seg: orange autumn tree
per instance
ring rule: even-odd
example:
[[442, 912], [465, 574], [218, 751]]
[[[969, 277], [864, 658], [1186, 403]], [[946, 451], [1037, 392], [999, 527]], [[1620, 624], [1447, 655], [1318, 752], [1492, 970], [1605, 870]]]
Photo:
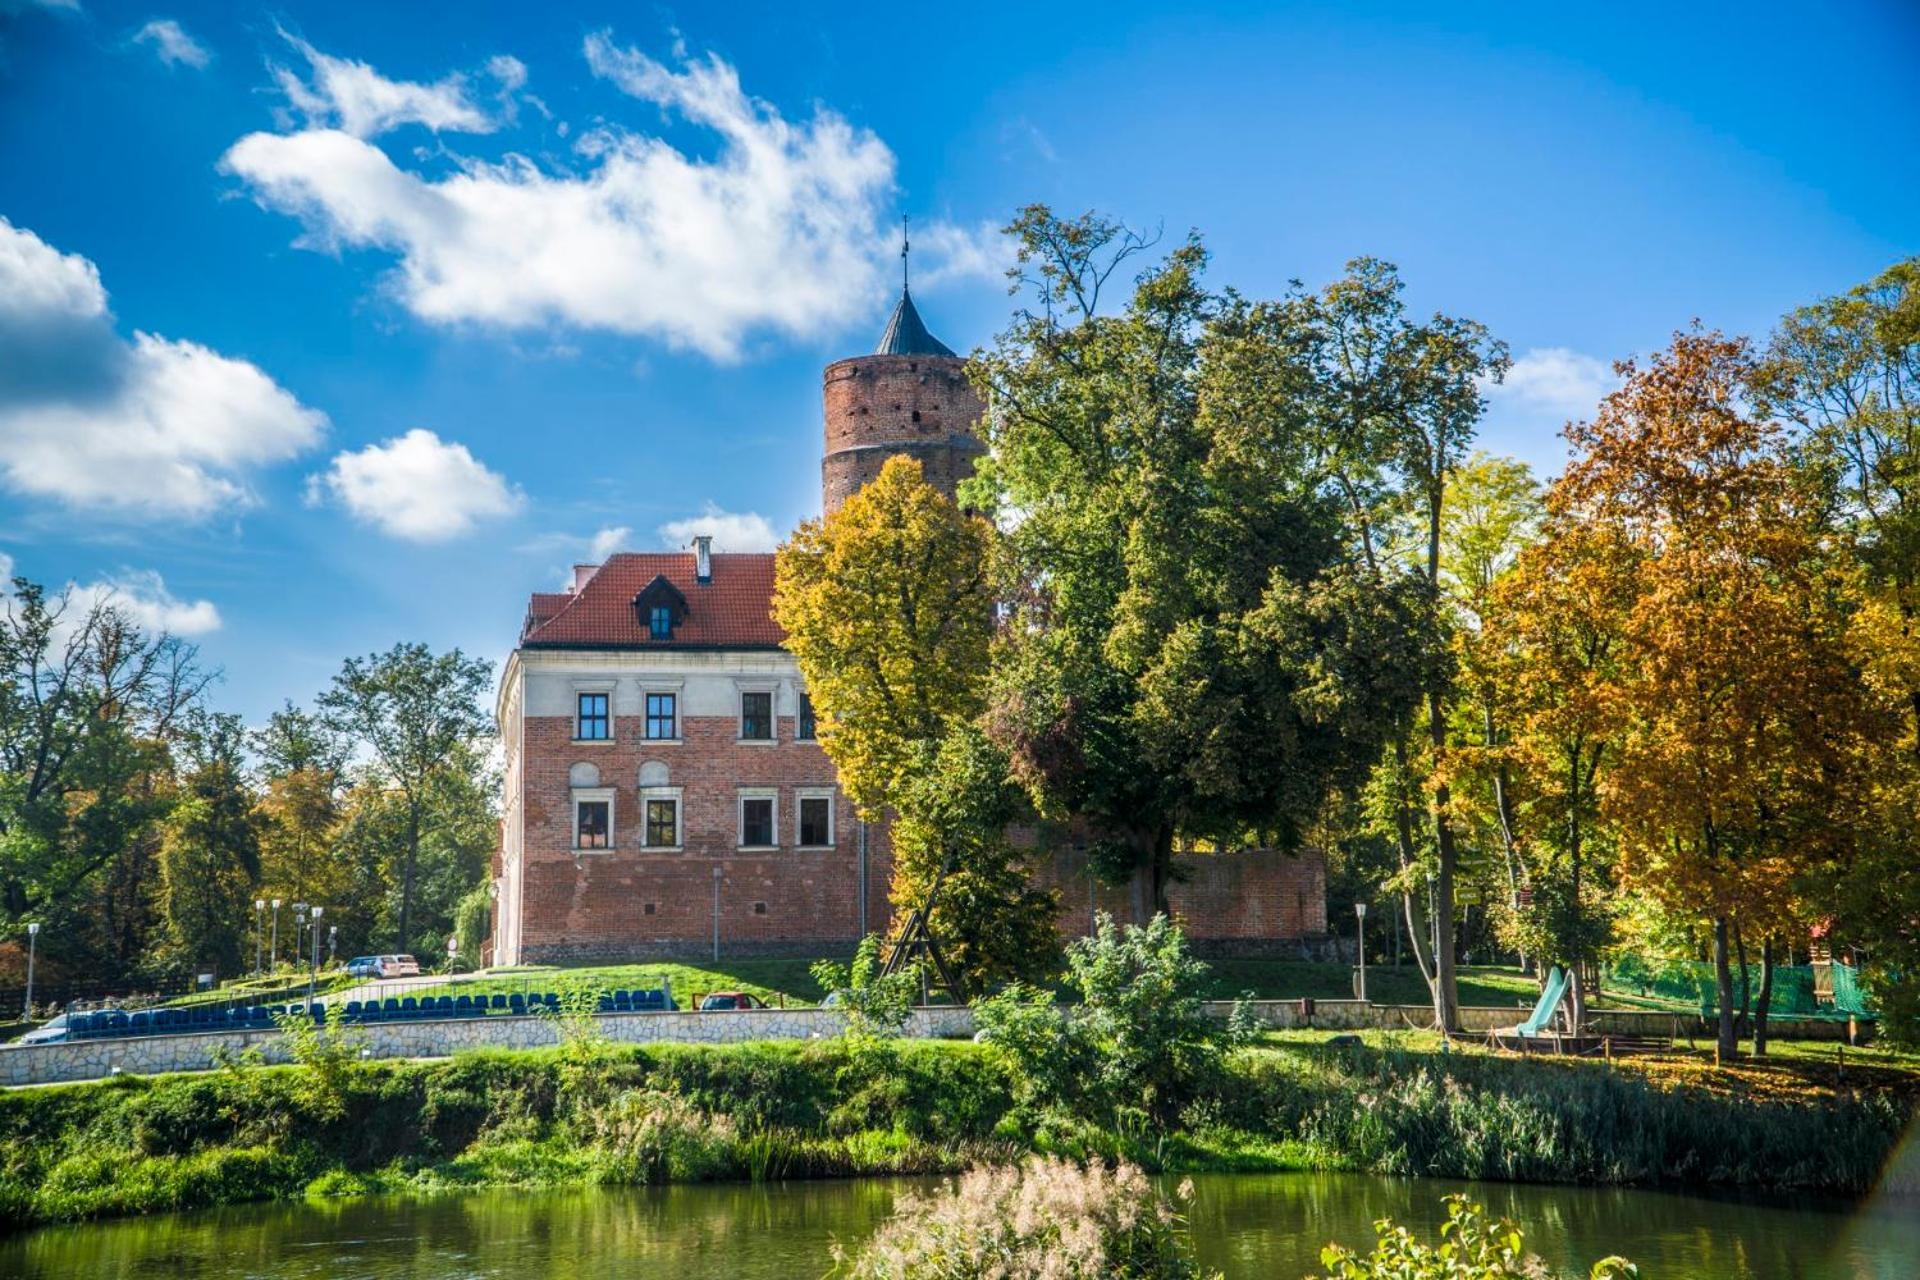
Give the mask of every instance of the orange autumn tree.
[[1711, 931], [1719, 1009], [1718, 1042], [1725, 1057], [1736, 1049], [1730, 946], [1751, 936], [1768, 944], [1794, 921], [1797, 894], [1844, 837], [1849, 744], [1861, 731], [1863, 708], [1847, 651], [1847, 599], [1822, 547], [1817, 507], [1792, 464], [1783, 431], [1748, 409], [1755, 362], [1745, 341], [1697, 331], [1680, 335], [1644, 369], [1623, 363], [1624, 386], [1605, 399], [1595, 420], [1567, 429], [1579, 455], [1556, 485], [1552, 502], [1606, 558], [1598, 567], [1619, 610], [1619, 651], [1613, 671], [1595, 674], [1600, 706], [1617, 727], [1618, 757], [1599, 779], [1600, 808], [1617, 833], [1624, 882]]

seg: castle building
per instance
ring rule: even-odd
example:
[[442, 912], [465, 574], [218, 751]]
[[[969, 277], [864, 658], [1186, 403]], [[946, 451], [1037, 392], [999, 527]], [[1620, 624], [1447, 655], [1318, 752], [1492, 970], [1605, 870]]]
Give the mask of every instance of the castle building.
[[[685, 551], [616, 554], [601, 564], [577, 566], [566, 591], [532, 593], [495, 707], [505, 760], [500, 846], [494, 868], [493, 964], [845, 951], [867, 933], [887, 931], [890, 860], [885, 828], [859, 820], [817, 740], [803, 679], [771, 614], [774, 555], [717, 551], [701, 536]], [[831, 363], [824, 372], [823, 507], [833, 512], [899, 452], [920, 459], [926, 478], [952, 497], [984, 448], [974, 430], [984, 410], [958, 356], [928, 332], [905, 286], [875, 352]], [[1185, 859], [1171, 898], [1195, 940], [1221, 951], [1295, 950], [1325, 935], [1325, 870], [1318, 856], [1251, 852]], [[1101, 886], [1087, 872], [1083, 852], [1065, 847], [1049, 855], [1038, 877], [1062, 890], [1064, 931], [1085, 932], [1097, 910], [1144, 920], [1143, 888]]]

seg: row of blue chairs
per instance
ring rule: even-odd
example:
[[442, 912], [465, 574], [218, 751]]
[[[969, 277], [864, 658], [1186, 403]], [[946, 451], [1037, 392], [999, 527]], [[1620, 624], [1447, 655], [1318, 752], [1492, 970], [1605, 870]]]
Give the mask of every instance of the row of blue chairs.
[[[194, 1031], [272, 1029], [278, 1017], [308, 1015], [317, 1023], [325, 1021], [325, 1006], [316, 1003], [308, 1005], [230, 1007], [196, 1006], [135, 1011], [109, 1010], [68, 1015], [68, 1038], [190, 1033]], [[517, 1016], [562, 1008], [563, 1000], [558, 992], [408, 997], [346, 1002], [344, 1017], [351, 1024], [486, 1016], [490, 1014]], [[598, 1012], [653, 1012], [678, 1010], [678, 1005], [663, 988], [604, 992], [596, 999]]]

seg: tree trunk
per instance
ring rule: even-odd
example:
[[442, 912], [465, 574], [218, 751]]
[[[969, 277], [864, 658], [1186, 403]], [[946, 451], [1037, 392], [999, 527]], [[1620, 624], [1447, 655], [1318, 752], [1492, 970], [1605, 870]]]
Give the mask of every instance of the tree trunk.
[[1172, 917], [1167, 895], [1167, 888], [1171, 878], [1171, 859], [1174, 832], [1171, 827], [1161, 827], [1154, 832], [1150, 866], [1151, 914]]
[[1713, 952], [1718, 1000], [1717, 1051], [1722, 1062], [1731, 1062], [1737, 1055], [1737, 1044], [1733, 1019], [1733, 986], [1728, 950], [1728, 922], [1723, 914], [1713, 919]]
[[1744, 1038], [1750, 1034], [1751, 996], [1750, 972], [1742, 927], [1736, 923], [1733, 929], [1734, 957], [1739, 971], [1739, 1010], [1735, 1021], [1736, 1038]]
[[398, 952], [410, 953], [411, 904], [414, 890], [420, 834], [419, 802], [410, 799], [406, 850], [403, 869], [401, 902], [398, 918]]
[[1753, 1035], [1755, 1057], [1765, 1057], [1768, 1051], [1768, 1025], [1774, 977], [1774, 945], [1772, 937], [1763, 940], [1761, 957], [1762, 975], [1755, 1011]]
[[[1395, 816], [1397, 846], [1403, 880], [1410, 871], [1413, 862], [1412, 815], [1405, 793], [1408, 763], [1404, 738], [1396, 736], [1395, 753], [1397, 769]], [[1411, 885], [1402, 890], [1403, 906], [1408, 937], [1417, 964], [1431, 991], [1434, 981], [1434, 971], [1422, 949], [1421, 930], [1417, 922]]]
[[[1432, 806], [1438, 866], [1435, 882], [1434, 918], [1435, 930], [1434, 982], [1433, 987], [1436, 1021], [1443, 1030], [1451, 1033], [1460, 1030], [1455, 957], [1454, 888], [1457, 854], [1449, 813], [1450, 790], [1444, 783], [1434, 788]], [[1430, 736], [1437, 760], [1446, 748], [1446, 729], [1440, 692], [1436, 689], [1429, 693]]]

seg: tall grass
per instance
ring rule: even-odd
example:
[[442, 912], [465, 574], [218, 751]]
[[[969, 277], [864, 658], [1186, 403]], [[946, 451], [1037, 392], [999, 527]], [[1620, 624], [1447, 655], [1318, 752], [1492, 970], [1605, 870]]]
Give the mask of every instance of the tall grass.
[[1375, 1050], [1250, 1050], [1219, 1062], [1172, 1127], [1114, 1133], [1085, 1120], [1063, 1125], [1020, 1106], [1003, 1058], [986, 1046], [913, 1042], [857, 1050], [836, 1041], [725, 1046], [607, 1046], [587, 1058], [561, 1049], [481, 1052], [435, 1062], [371, 1062], [334, 1074], [310, 1066], [242, 1067], [198, 1075], [111, 1081], [0, 1093], [0, 1225], [181, 1209], [256, 1199], [489, 1185], [561, 1187], [615, 1183], [945, 1173], [1043, 1151], [1165, 1168], [1267, 1169], [1313, 1165], [1390, 1173], [1540, 1181], [1702, 1183], [1857, 1193], [1869, 1190], [1911, 1116], [1911, 1105], [1886, 1094], [1767, 1102], [1661, 1087], [1601, 1067]]

